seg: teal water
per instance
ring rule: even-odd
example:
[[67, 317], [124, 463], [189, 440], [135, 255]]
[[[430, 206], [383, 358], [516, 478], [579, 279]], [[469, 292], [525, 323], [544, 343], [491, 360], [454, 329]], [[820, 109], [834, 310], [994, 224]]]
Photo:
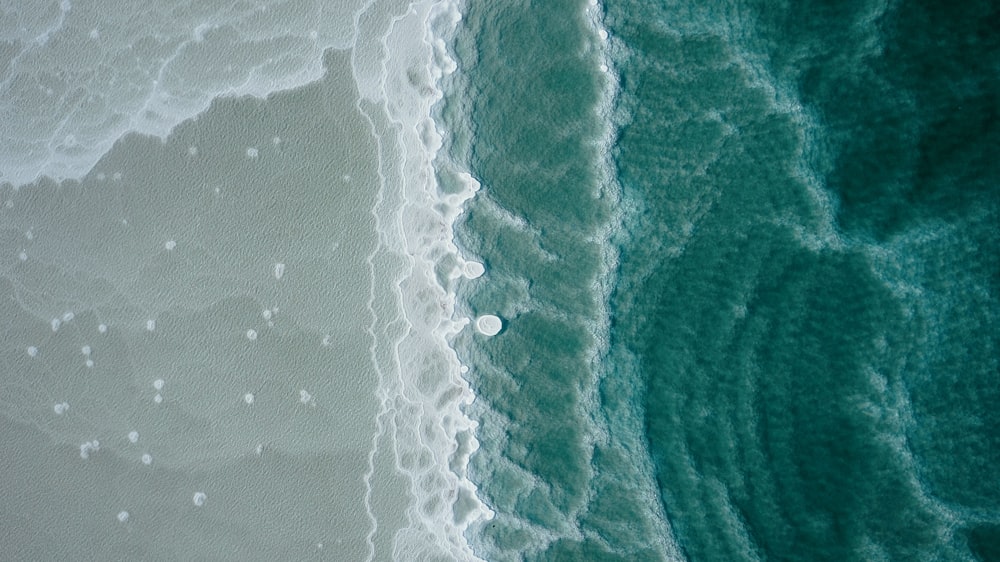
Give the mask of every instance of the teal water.
[[[988, 2], [720, 3], [607, 1], [598, 8], [574, 1], [493, 5], [470, 2], [454, 47], [461, 70], [441, 115], [454, 132], [449, 149], [483, 184], [458, 231], [461, 246], [487, 263], [487, 275], [466, 285], [461, 295], [470, 314], [498, 313], [506, 329], [491, 340], [462, 336], [456, 341], [478, 399], [468, 410], [479, 423], [480, 450], [472, 459], [469, 472], [495, 516], [467, 533], [477, 554], [489, 560], [996, 560], [1000, 549], [1000, 391], [998, 369], [1000, 167], [998, 161], [998, 10]], [[603, 45], [589, 16], [602, 20], [611, 38]]]

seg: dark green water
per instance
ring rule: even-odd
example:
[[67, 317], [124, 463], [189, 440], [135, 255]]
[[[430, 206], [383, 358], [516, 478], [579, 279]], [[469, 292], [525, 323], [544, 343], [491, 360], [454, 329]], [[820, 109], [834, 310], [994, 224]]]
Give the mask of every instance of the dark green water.
[[[610, 0], [597, 9], [612, 38], [603, 49], [580, 2], [470, 4], [455, 48], [463, 70], [443, 114], [453, 127], [452, 151], [484, 184], [459, 233], [463, 247], [486, 262], [489, 272], [463, 295], [470, 313], [499, 312], [507, 328], [495, 338], [458, 341], [471, 366], [482, 445], [471, 466], [483, 497], [498, 517], [469, 531], [478, 553], [489, 560], [996, 560], [1000, 551], [1000, 297], [1000, 129], [997, 122], [1000, 94], [1000, 10], [988, 2], [800, 2], [649, 2]], [[619, 93], [606, 100], [607, 78], [597, 67], [607, 52]], [[615, 133], [608, 154], [600, 141], [609, 125]]]

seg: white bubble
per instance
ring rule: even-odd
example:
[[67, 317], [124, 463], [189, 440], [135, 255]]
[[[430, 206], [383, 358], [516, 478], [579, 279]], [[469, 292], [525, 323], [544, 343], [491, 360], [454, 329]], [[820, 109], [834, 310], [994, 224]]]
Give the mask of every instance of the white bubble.
[[164, 386], [165, 382], [163, 379], [157, 379], [152, 383], [153, 387], [157, 390], [161, 390]]
[[123, 510], [117, 514], [117, 517], [118, 521], [123, 523], [127, 521], [129, 518], [129, 514], [128, 512]]
[[165, 249], [168, 251], [175, 249], [176, 245], [176, 241], [174, 240], [168, 240], [164, 245]]
[[25, 232], [25, 238], [28, 240], [32, 240], [34, 237], [33, 232], [30, 230], [29, 230]]
[[90, 346], [88, 345], [84, 345], [81, 349], [82, 354], [86, 355], [90, 355], [92, 350]]
[[301, 389], [299, 395], [300, 402], [304, 404], [308, 404], [312, 399], [312, 397], [310, 393], [303, 389]]
[[162, 403], [163, 399], [162, 395], [160, 394], [156, 394], [153, 399], [155, 403], [160, 404], [158, 403]]
[[284, 263], [275, 263], [273, 273], [276, 279], [280, 280], [284, 273], [286, 267]]
[[28, 355], [32, 357], [36, 357], [38, 353], [38, 348], [34, 346], [29, 346], [26, 351]]
[[120, 181], [122, 178], [122, 173], [120, 172], [115, 172], [112, 176], [113, 181]]
[[28, 258], [27, 253], [23, 251], [19, 254], [18, 258], [19, 256], [20, 261], [26, 261]]
[[61, 322], [58, 318], [54, 318], [51, 322], [51, 328], [53, 332], [56, 332], [59, 328], [61, 324]]
[[469, 261], [465, 263], [464, 270], [464, 274], [466, 278], [470, 279], [474, 279], [482, 276], [485, 272], [485, 267], [482, 263], [474, 261]]
[[462, 365], [460, 369], [461, 373], [468, 373], [469, 369], [470, 368], [466, 365]]
[[262, 313], [263, 318], [269, 321], [272, 317], [272, 311], [268, 309], [265, 309]]
[[98, 440], [94, 440], [92, 441], [86, 442], [80, 445], [80, 456], [84, 459], [88, 459], [91, 452], [95, 452], [99, 451], [100, 445]]
[[599, 65], [599, 68], [601, 72], [606, 73], [609, 71], [609, 67], [605, 64], [603, 64], [603, 63]]
[[68, 322], [74, 319], [75, 315], [72, 311], [68, 311], [63, 314], [62, 319], [63, 322]]
[[602, 40], [607, 40], [608, 38], [608, 33], [606, 30], [602, 29], [600, 30], [599, 31], [599, 35]]
[[493, 336], [499, 333], [503, 327], [503, 323], [501, 319], [494, 315], [482, 315], [476, 319], [476, 329], [482, 334], [488, 336]]
[[258, 157], [258, 149], [253, 147], [249, 147], [246, 151], [246, 155], [248, 158], [255, 159]]
[[156, 326], [156, 323], [154, 319], [149, 319], [148, 321], [147, 319], [146, 327], [147, 331], [154, 331]]
[[249, 405], [253, 404], [255, 397], [253, 393], [246, 393], [243, 398], [245, 403]]
[[331, 341], [331, 336], [329, 335], [325, 335], [322, 340], [322, 345], [325, 347], [330, 346], [332, 342]]
[[189, 155], [193, 156], [197, 155], [198, 151], [197, 147], [192, 145], [188, 147], [188, 151]]
[[66, 412], [69, 408], [69, 404], [65, 402], [61, 402], [63, 403], [58, 403], [54, 405], [54, 411], [57, 415], [61, 415]]
[[151, 455], [147, 453], [146, 453], [141, 456], [141, 462], [145, 465], [151, 465], [152, 461], [153, 460]]
[[94, 366], [94, 361], [90, 359], [87, 359], [85, 362], [86, 367], [91, 368]]
[[106, 333], [108, 329], [107, 325], [102, 323], [98, 325], [98, 331], [101, 333]]
[[90, 38], [95, 40], [100, 38], [100, 33], [98, 29], [94, 28], [90, 31], [89, 36]]
[[133, 430], [128, 433], [128, 440], [132, 443], [136, 443], [139, 439], [139, 434], [137, 431]]
[[200, 507], [203, 506], [207, 498], [206, 494], [203, 492], [195, 492], [192, 499], [194, 504], [195, 505]]
[[250, 329], [246, 331], [246, 336], [248, 340], [253, 341], [257, 339], [257, 333], [254, 329]]
[[282, 142], [280, 137], [276, 136], [272, 138], [272, 144], [276, 146], [278, 145]]

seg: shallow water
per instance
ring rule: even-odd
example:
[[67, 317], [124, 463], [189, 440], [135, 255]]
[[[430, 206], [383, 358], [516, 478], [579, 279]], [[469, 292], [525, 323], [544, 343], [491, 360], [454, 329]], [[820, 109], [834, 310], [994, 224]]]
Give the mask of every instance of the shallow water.
[[997, 420], [998, 216], [996, 14], [990, 4], [864, 3], [666, 2], [370, 2], [104, 6], [62, 0], [39, 9], [8, 2], [0, 24], [0, 275], [0, 429], [9, 442], [0, 462], [0, 545], [10, 559], [658, 560], [993, 560], [1000, 550]]

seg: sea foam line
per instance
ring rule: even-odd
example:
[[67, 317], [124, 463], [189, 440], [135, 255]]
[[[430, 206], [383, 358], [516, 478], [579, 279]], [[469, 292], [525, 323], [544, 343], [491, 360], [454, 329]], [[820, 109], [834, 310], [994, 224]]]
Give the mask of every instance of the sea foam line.
[[[663, 560], [680, 560], [684, 559], [659, 497], [655, 472], [643, 432], [642, 413], [639, 400], [626, 400], [633, 405], [633, 412], [602, 412], [600, 393], [604, 378], [615, 372], [617, 376], [641, 376], [637, 368], [631, 369], [621, 363], [626, 357], [613, 358], [611, 324], [612, 301], [620, 279], [620, 247], [627, 239], [627, 221], [631, 213], [624, 199], [622, 186], [618, 181], [613, 152], [615, 141], [623, 123], [627, 122], [619, 102], [622, 92], [615, 60], [626, 60], [627, 46], [612, 35], [605, 22], [605, 7], [599, 0], [589, 0], [586, 15], [596, 40], [598, 52], [598, 70], [605, 76], [604, 89], [597, 110], [604, 127], [598, 142], [600, 195], [609, 199], [613, 208], [612, 216], [597, 235], [603, 249], [602, 264], [594, 289], [603, 305], [599, 319], [593, 328], [596, 338], [591, 360], [595, 366], [595, 378], [583, 403], [594, 415], [596, 434], [593, 443], [608, 447], [624, 447], [635, 464], [637, 494], [656, 531], [648, 540], [657, 546]], [[639, 389], [639, 381], [631, 381], [627, 388]], [[631, 443], [626, 442], [625, 436], [631, 437]]]
[[441, 557], [463, 560], [477, 560], [463, 535], [470, 522], [490, 516], [465, 473], [469, 455], [479, 446], [474, 436], [476, 425], [461, 409], [475, 398], [462, 375], [464, 369], [448, 341], [469, 322], [455, 317], [455, 297], [451, 281], [483, 272], [481, 265], [463, 259], [453, 241], [453, 226], [466, 200], [474, 195], [479, 185], [467, 174], [458, 193], [441, 194], [432, 162], [443, 144], [430, 110], [442, 98], [439, 82], [456, 68], [446, 51], [443, 35], [451, 32], [461, 19], [457, 3], [426, 0], [409, 3], [372, 2], [370, 14], [359, 19], [359, 39], [365, 35], [365, 26], [383, 29], [379, 40], [357, 47], [352, 63], [362, 96], [359, 107], [369, 121], [379, 149], [379, 199], [373, 211], [380, 235], [379, 246], [368, 259], [372, 277], [371, 312], [372, 359], [379, 373], [381, 411], [365, 480], [367, 485], [366, 506], [372, 526], [368, 538], [370, 559], [375, 557], [378, 519], [373, 506], [376, 449], [383, 438], [390, 438], [397, 472], [408, 478], [412, 504], [406, 509], [406, 525], [396, 531], [392, 541], [393, 559]]

